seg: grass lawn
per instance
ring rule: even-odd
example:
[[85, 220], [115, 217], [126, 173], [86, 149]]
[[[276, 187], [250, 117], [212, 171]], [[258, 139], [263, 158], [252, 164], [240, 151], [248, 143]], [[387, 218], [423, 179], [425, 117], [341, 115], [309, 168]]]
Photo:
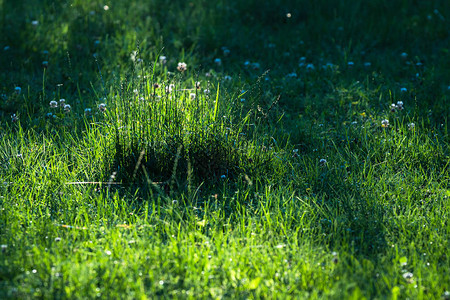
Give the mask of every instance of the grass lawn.
[[448, 127], [450, 112], [450, 0], [395, 1], [230, 0], [66, 1], [0, 0], [0, 251], [0, 299], [92, 299], [152, 299], [157, 298], [224, 299], [450, 299], [450, 141]]

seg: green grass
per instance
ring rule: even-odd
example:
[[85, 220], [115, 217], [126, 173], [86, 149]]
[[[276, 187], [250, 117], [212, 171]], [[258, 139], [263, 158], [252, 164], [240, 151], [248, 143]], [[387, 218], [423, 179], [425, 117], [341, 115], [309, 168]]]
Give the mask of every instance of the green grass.
[[[450, 141], [448, 132], [450, 85], [450, 2], [442, 0], [410, 2], [377, 0], [369, 3], [349, 1], [163, 1], [44, 1], [1, 1], [0, 71], [0, 297], [8, 299], [47, 298], [203, 298], [450, 299], [450, 223]], [[176, 70], [179, 62], [187, 63], [186, 71]], [[60, 98], [70, 105], [70, 112], [59, 103]], [[392, 110], [390, 104], [404, 103]]]

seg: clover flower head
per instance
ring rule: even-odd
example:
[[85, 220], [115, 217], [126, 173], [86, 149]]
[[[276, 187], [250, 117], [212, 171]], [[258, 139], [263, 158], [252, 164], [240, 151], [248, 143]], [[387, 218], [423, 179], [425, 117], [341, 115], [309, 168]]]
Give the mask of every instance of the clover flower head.
[[161, 64], [165, 64], [167, 61], [167, 57], [165, 56], [161, 56], [160, 55], [159, 60]]
[[396, 104], [392, 103], [390, 107], [390, 111], [393, 112], [395, 112], [397, 108]]
[[314, 64], [310, 63], [308, 64], [307, 64], [306, 68], [307, 70], [311, 70], [311, 71], [315, 69], [315, 68]]
[[214, 61], [214, 62], [217, 66], [221, 66], [222, 64], [222, 60], [220, 58], [216, 58]]
[[383, 128], [385, 128], [389, 127], [389, 120], [385, 119], [381, 121], [381, 124]]
[[49, 64], [48, 61], [43, 61], [42, 64], [43, 68], [47, 68]]
[[105, 112], [106, 110], [106, 104], [104, 103], [102, 103], [98, 105], [98, 108], [100, 112]]
[[16, 114], [12, 114], [11, 116], [12, 122], [16, 122], [20, 119], [19, 118]]
[[402, 101], [398, 101], [396, 105], [397, 109], [402, 110], [403, 108], [403, 102]]
[[37, 20], [33, 20], [31, 23], [32, 25], [36, 27], [37, 25], [38, 27], [39, 22]]
[[54, 100], [51, 100], [49, 104], [51, 108], [57, 108], [58, 106], [58, 102]]
[[413, 130], [415, 127], [415, 123], [410, 123], [409, 122], [408, 127], [409, 130]]
[[193, 100], [196, 98], [196, 94], [194, 93], [190, 93], [190, 99]]
[[59, 100], [59, 103], [61, 107], [64, 107], [66, 100], [62, 98], [62, 99]]
[[200, 89], [201, 85], [201, 83], [202, 82], [199, 81], [195, 82], [195, 85], [196, 89]]
[[15, 93], [19, 95], [21, 92], [21, 87], [17, 87], [19, 86], [15, 87]]
[[321, 165], [325, 165], [327, 163], [326, 159], [323, 158], [319, 160], [319, 162]]
[[177, 67], [178, 71], [182, 72], [186, 71], [187, 67], [187, 64], [183, 62], [179, 62]]
[[65, 104], [64, 106], [64, 110], [67, 114], [68, 113], [71, 111], [71, 106], [69, 104]]
[[87, 108], [84, 110], [84, 114], [87, 116], [90, 116], [92, 112], [91, 108]]
[[403, 93], [407, 92], [407, 88], [403, 87], [399, 90]]

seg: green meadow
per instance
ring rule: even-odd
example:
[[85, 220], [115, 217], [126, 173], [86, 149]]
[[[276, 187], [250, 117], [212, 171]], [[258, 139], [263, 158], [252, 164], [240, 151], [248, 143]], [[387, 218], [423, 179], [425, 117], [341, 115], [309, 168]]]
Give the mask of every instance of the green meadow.
[[0, 0], [0, 299], [8, 299], [382, 299], [450, 299], [450, 141], [448, 129], [450, 112], [450, 0], [410, 1], [217, 0], [67, 1]]

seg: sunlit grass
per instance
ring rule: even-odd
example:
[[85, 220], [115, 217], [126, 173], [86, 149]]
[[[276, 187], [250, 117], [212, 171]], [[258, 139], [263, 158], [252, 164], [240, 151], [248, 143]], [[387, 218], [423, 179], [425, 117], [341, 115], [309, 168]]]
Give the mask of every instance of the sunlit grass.
[[448, 126], [450, 89], [448, 50], [448, 1], [431, 1], [414, 6], [404, 2], [374, 1], [366, 5], [345, 1], [332, 1], [326, 6], [315, 2], [275, 1], [190, 2], [157, 0], [145, 3], [82, 1], [53, 3], [29, 1], [1, 2], [2, 18], [0, 90], [0, 298], [226, 298], [386, 298], [449, 299], [450, 291], [449, 257], [450, 167]]

